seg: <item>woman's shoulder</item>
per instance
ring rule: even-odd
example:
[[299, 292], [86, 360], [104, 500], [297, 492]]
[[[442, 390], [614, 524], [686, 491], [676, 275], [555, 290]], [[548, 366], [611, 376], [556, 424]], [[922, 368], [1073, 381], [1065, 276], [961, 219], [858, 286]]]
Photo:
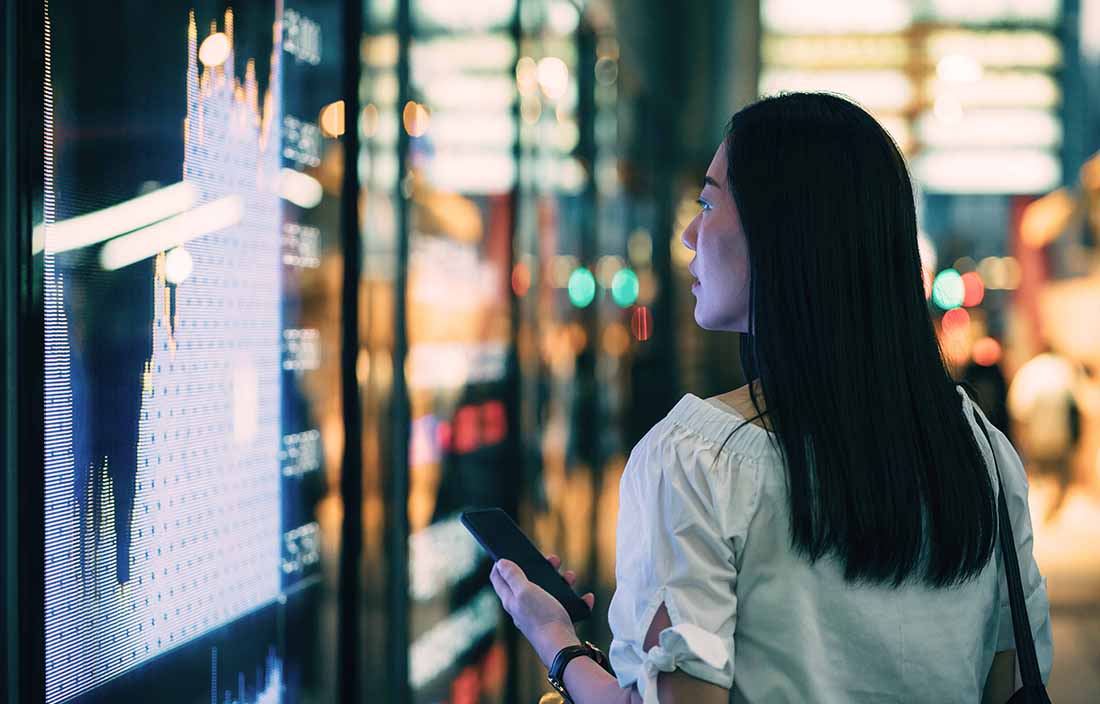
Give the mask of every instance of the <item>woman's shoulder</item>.
[[710, 473], [736, 468], [747, 463], [759, 464], [779, 460], [774, 436], [763, 428], [750, 422], [736, 409], [715, 398], [707, 399], [688, 393], [637, 443], [631, 456], [635, 463], [644, 458], [646, 465], [654, 469], [693, 468]]

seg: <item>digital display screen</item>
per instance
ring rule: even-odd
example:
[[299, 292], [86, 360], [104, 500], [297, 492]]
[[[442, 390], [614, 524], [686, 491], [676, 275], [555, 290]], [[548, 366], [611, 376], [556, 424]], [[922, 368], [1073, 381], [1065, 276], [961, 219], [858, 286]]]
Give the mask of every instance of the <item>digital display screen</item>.
[[302, 287], [319, 265], [325, 239], [338, 238], [338, 176], [330, 162], [343, 121], [339, 92], [339, 3], [253, 2], [239, 8], [216, 2], [99, 3], [51, 0], [43, 23], [46, 41], [45, 182], [36, 245], [44, 250], [45, 366], [45, 614], [47, 702], [106, 701], [156, 690], [159, 701], [263, 702], [298, 701], [315, 685], [316, 667], [308, 652], [317, 631], [315, 600], [321, 569], [321, 538], [315, 508], [323, 491], [321, 435], [306, 390], [325, 353], [319, 331], [308, 325]]

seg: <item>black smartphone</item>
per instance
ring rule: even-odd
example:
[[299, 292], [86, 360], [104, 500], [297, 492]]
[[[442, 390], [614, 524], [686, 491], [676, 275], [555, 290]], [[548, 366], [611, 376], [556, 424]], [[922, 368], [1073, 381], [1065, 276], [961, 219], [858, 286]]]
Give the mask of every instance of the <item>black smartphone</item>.
[[528, 579], [546, 591], [562, 604], [574, 623], [589, 617], [591, 612], [588, 606], [573, 590], [565, 580], [507, 514], [499, 507], [462, 512], [459, 517], [462, 523], [494, 560], [507, 559], [517, 564], [524, 572]]

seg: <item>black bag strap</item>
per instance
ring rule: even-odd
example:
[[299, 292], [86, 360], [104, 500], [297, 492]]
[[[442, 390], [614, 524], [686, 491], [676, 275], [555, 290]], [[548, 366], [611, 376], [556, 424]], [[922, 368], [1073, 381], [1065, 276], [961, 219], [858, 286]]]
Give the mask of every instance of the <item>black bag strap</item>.
[[996, 453], [985, 425], [977, 410], [972, 407], [972, 411], [975, 421], [985, 437], [992, 455], [999, 485], [998, 500], [1000, 547], [1007, 581], [1017, 658], [1019, 662], [1022, 681], [1025, 689], [1043, 688], [1033, 637], [1027, 610], [1011, 521], [1009, 515], [1004, 484], [997, 461]]

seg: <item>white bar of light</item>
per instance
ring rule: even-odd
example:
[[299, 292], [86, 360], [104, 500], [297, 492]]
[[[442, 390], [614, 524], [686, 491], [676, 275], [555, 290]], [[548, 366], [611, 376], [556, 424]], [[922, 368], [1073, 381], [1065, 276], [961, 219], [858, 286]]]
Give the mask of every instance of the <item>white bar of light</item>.
[[934, 76], [928, 79], [925, 88], [925, 94], [934, 96], [951, 95], [957, 99], [962, 107], [1028, 107], [1047, 108], [1057, 106], [1061, 101], [1061, 91], [1054, 78], [1045, 73], [1037, 71], [985, 71], [982, 78], [976, 82], [967, 84], [960, 89], [959, 85], [946, 82]]
[[957, 150], [932, 149], [918, 156], [914, 163], [914, 175], [924, 189], [931, 192], [975, 194], [1036, 194], [1049, 192], [1061, 184], [1061, 168], [1059, 160], [1049, 151], [1038, 149]]
[[237, 224], [243, 219], [244, 203], [240, 195], [235, 195], [219, 199], [157, 223], [117, 238], [105, 244], [100, 254], [100, 264], [104, 270], [116, 270], [142, 260], [206, 234]]
[[837, 36], [780, 36], [767, 36], [763, 41], [761, 52], [764, 63], [769, 66], [810, 67], [815, 69], [842, 68], [902, 67], [910, 60], [910, 46], [905, 36], [871, 36], [859, 37]]
[[516, 138], [516, 124], [509, 113], [498, 111], [438, 111], [432, 114], [429, 133], [434, 144], [440, 149], [455, 148], [484, 147], [492, 150], [510, 149]]
[[1018, 110], [1005, 109], [1001, 110], [977, 110], [964, 112], [959, 122], [944, 122], [928, 111], [918, 118], [917, 133], [920, 140], [924, 145], [936, 147], [1055, 147], [1062, 142], [1062, 124], [1050, 111], [1025, 109]]
[[57, 253], [91, 245], [143, 227], [188, 210], [193, 205], [198, 193], [195, 185], [185, 182], [179, 182], [147, 194], [106, 208], [49, 225], [44, 227], [44, 246], [49, 252]]
[[451, 74], [464, 71], [511, 69], [516, 60], [516, 47], [510, 35], [495, 33], [458, 37], [442, 37], [422, 40], [413, 43], [410, 49], [410, 63], [413, 81], [417, 83], [436, 74]]
[[766, 29], [775, 32], [793, 34], [827, 33], [831, 34], [866, 33], [886, 33], [900, 31], [911, 25], [913, 20], [913, 4], [908, 0], [831, 0], [827, 2], [807, 2], [803, 0], [765, 0], [762, 9], [762, 20]]
[[425, 81], [421, 86], [427, 104], [432, 111], [451, 108], [510, 111], [517, 92], [514, 77], [511, 72], [502, 72], [497, 74], [485, 75], [469, 74], [437, 76]]
[[874, 70], [841, 70], [827, 71], [767, 69], [762, 72], [760, 82], [760, 92], [765, 95], [783, 91], [820, 91], [838, 93], [849, 97], [869, 109], [897, 112], [905, 110], [912, 102], [914, 98], [912, 83], [904, 72], [890, 69]]
[[971, 57], [985, 67], [1055, 68], [1061, 64], [1062, 58], [1061, 47], [1055, 38], [1047, 32], [1022, 30], [978, 32], [969, 30], [952, 29], [933, 31], [926, 40], [926, 50], [932, 62], [951, 55], [963, 55]]
[[280, 173], [279, 184], [279, 193], [280, 197], [305, 209], [309, 209], [318, 205], [323, 197], [323, 188], [318, 180], [312, 176], [283, 166]]
[[510, 192], [517, 176], [515, 162], [510, 152], [503, 149], [497, 151], [481, 150], [450, 150], [437, 152], [428, 167], [429, 179], [433, 186], [441, 189], [470, 194], [502, 194]]
[[1024, 20], [1035, 22], [1053, 23], [1057, 20], [1061, 3], [1057, 0], [985, 0], [978, 2], [971, 0], [931, 0], [927, 13], [929, 19], [977, 23], [1010, 20]]

